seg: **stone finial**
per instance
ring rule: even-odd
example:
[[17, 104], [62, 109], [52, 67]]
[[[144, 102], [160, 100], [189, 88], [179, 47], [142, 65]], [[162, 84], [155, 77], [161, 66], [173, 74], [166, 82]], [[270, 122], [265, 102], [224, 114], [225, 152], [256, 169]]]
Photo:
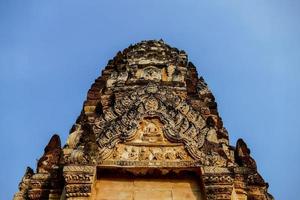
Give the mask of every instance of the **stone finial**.
[[59, 162], [61, 153], [61, 144], [60, 137], [56, 134], [54, 134], [47, 145], [44, 150], [44, 154], [39, 160], [37, 166], [37, 171], [38, 173], [42, 172], [46, 172], [49, 171], [57, 166]]
[[244, 139], [238, 139], [238, 140], [236, 144], [235, 155], [235, 159], [237, 163], [241, 166], [252, 168], [256, 169], [256, 163], [254, 159], [250, 156], [250, 150], [247, 146], [247, 144], [242, 140]]

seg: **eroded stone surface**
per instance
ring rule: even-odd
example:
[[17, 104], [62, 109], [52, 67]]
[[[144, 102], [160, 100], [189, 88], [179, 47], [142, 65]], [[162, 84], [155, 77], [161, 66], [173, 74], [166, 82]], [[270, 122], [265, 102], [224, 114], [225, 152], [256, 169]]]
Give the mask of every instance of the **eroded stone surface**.
[[[169, 199], [251, 199], [268, 200], [273, 198], [267, 192], [268, 185], [259, 174], [255, 163], [246, 144], [243, 140], [238, 140], [236, 147], [229, 145], [228, 134], [217, 111], [217, 105], [213, 95], [202, 77], [198, 78], [196, 67], [189, 61], [186, 53], [170, 46], [161, 41], [151, 40], [132, 45], [116, 55], [114, 59], [110, 60], [100, 76], [95, 81], [88, 92], [82, 111], [71, 130], [66, 145], [61, 149], [59, 136], [55, 135], [45, 149], [44, 155], [39, 159], [36, 173], [28, 169], [23, 178], [14, 199]], [[116, 172], [125, 169], [132, 174], [133, 178], [116, 179], [109, 181], [98, 175], [99, 167], [112, 169]], [[181, 171], [187, 169], [200, 170], [196, 177], [200, 182], [196, 184], [191, 179], [181, 182], [180, 176]], [[172, 172], [176, 181], [165, 181], [160, 178]], [[156, 176], [159, 175], [154, 182], [141, 178], [145, 175]]]

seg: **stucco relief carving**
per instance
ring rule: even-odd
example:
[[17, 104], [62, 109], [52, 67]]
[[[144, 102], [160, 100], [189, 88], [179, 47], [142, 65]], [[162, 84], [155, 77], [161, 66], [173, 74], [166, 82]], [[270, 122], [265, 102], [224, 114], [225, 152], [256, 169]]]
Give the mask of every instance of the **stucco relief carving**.
[[168, 142], [166, 138], [163, 135], [163, 129], [162, 131], [163, 126], [162, 122], [158, 119], [160, 118], [152, 117], [154, 118], [145, 118], [139, 121], [136, 133], [134, 134], [136, 135], [135, 138], [129, 143], [136, 144], [144, 145], [155, 144], [163, 144]]
[[135, 91], [128, 94], [122, 99], [116, 101], [114, 107], [105, 111], [103, 116], [99, 117], [93, 125], [93, 130], [96, 135], [97, 141], [99, 148], [99, 159], [105, 159], [112, 153], [115, 146], [121, 142], [128, 142], [134, 139], [138, 133], [140, 138], [140, 140], [146, 142], [164, 142], [162, 138], [166, 138], [166, 141], [178, 143], [183, 143], [191, 156], [195, 159], [200, 159], [202, 155], [200, 153], [202, 145], [204, 144], [205, 137], [209, 129], [205, 127], [205, 122], [201, 115], [191, 107], [187, 103], [174, 93], [170, 91], [165, 87], [159, 87], [154, 84], [139, 88]]
[[184, 146], [180, 145], [181, 146], [146, 146], [143, 144], [139, 145], [131, 144], [118, 144], [111, 156], [106, 160], [124, 160], [145, 161], [180, 161], [193, 160], [185, 151]]
[[67, 147], [71, 149], [76, 148], [82, 134], [83, 130], [81, 129], [81, 125], [79, 124], [75, 124], [72, 128], [71, 133], [70, 133], [66, 143]]
[[164, 64], [159, 66], [148, 64], [144, 64], [146, 65], [142, 68], [137, 66], [138, 65], [133, 65], [129, 67], [124, 67], [124, 68], [117, 71], [113, 71], [110, 75], [106, 83], [106, 87], [108, 88], [112, 88], [122, 86], [124, 86], [126, 82], [130, 81], [128, 82], [134, 83], [140, 80], [144, 81], [148, 81], [161, 82], [159, 81], [168, 82], [179, 82], [182, 84], [180, 85], [185, 85], [185, 79], [186, 73], [187, 73], [185, 68], [180, 67], [173, 64]]
[[148, 67], [147, 67], [143, 69], [138, 70], [136, 76], [138, 77], [136, 78], [141, 78], [147, 80], [154, 80], [158, 81], [161, 80], [162, 76], [161, 78], [162, 70], [154, 66], [150, 66]]

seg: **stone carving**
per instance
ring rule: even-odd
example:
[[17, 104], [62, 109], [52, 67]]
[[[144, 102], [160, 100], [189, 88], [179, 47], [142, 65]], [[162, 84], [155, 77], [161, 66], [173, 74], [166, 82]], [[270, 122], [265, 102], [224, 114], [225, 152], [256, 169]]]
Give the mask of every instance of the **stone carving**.
[[57, 135], [53, 136], [46, 147], [43, 155], [38, 161], [36, 174], [32, 169], [28, 168], [19, 186], [19, 191], [14, 195], [14, 200], [28, 199], [43, 200], [47, 199], [56, 200], [61, 199], [72, 200], [79, 199], [83, 200], [92, 199], [92, 184], [98, 177], [99, 168], [133, 171], [135, 176], [160, 172], [155, 175], [167, 173], [173, 170], [176, 176], [185, 170], [196, 171], [203, 183], [203, 187], [199, 191], [205, 190], [206, 199], [215, 200], [219, 199], [226, 200], [244, 199], [261, 200], [270, 200], [274, 198], [267, 192], [268, 185], [257, 171], [256, 163], [250, 155], [250, 151], [243, 140], [238, 140], [235, 148], [229, 145], [229, 136], [219, 115], [215, 98], [202, 77], [198, 78], [196, 67], [188, 61], [186, 53], [166, 44], [162, 40], [157, 41], [149, 40], [133, 45], [118, 53], [115, 58], [109, 61], [101, 76], [97, 78], [89, 90], [80, 115], [71, 130], [65, 146], [61, 149], [60, 139]]
[[73, 131], [70, 134], [66, 143], [69, 146], [67, 147], [72, 149], [77, 147], [77, 143], [78, 144], [83, 131], [80, 124], [75, 124], [71, 131]]
[[100, 165], [105, 167], [114, 166], [122, 167], [126, 168], [131, 167], [141, 168], [139, 167], [146, 168], [144, 167], [149, 168], [149, 166], [159, 168], [172, 168], [176, 169], [187, 168], [199, 168], [201, 165], [202, 164], [197, 161], [192, 160], [186, 161], [176, 161], [178, 162], [163, 160], [154, 160], [148, 161], [120, 160], [108, 160], [110, 159], [102, 161]]
[[19, 192], [17, 192], [14, 196], [13, 200], [21, 200], [26, 199], [28, 195], [28, 191], [30, 188], [30, 180], [34, 173], [32, 169], [29, 167], [28, 166], [23, 177], [20, 183], [19, 184]]
[[247, 146], [245, 142], [241, 139], [240, 138], [237, 142], [236, 146], [235, 155], [235, 159], [237, 163], [241, 166], [257, 169], [256, 164], [254, 160], [250, 155], [250, 151]]
[[91, 175], [87, 174], [69, 174], [65, 175], [65, 180], [69, 183], [79, 183], [88, 182], [88, 183], [92, 181], [91, 178], [92, 178]]
[[192, 158], [188, 156], [184, 149], [183, 145], [173, 146], [169, 144], [168, 143], [163, 146], [158, 147], [156, 146], [150, 146], [152, 145], [147, 146], [142, 143], [142, 145], [133, 143], [129, 143], [127, 144], [118, 144], [111, 156], [106, 159], [107, 160], [121, 160], [126, 161], [124, 160], [139, 161], [174, 161], [172, 162], [185, 161], [192, 160]]
[[89, 197], [91, 192], [91, 188], [90, 184], [74, 184], [70, 185], [67, 185], [66, 188], [66, 197]]
[[265, 186], [266, 184], [263, 179], [258, 173], [253, 173], [255, 174], [249, 174], [247, 177], [247, 183], [250, 185], [261, 185]]
[[66, 184], [65, 183], [66, 197], [68, 198], [72, 198], [89, 197], [91, 193], [91, 188], [92, 182], [94, 179], [95, 171], [95, 167], [86, 165], [82, 166], [74, 165], [64, 166], [63, 172]]
[[94, 166], [84, 165], [83, 166], [79, 165], [68, 165], [64, 167], [63, 170], [63, 171], [67, 173], [68, 172], [82, 172], [92, 174], [95, 172], [95, 168]]
[[63, 181], [62, 173], [60, 165], [61, 152], [61, 148], [60, 139], [58, 135], [53, 135], [50, 140], [46, 147], [45, 146], [44, 154], [39, 160], [37, 166], [37, 171], [35, 174], [31, 168], [27, 168], [27, 170], [19, 186], [20, 191], [14, 196], [14, 200], [21, 199], [28, 199], [33, 200], [48, 199], [49, 197], [60, 196], [62, 191]]
[[161, 80], [161, 74], [162, 74], [161, 70], [153, 66], [150, 66], [143, 69], [144, 70], [139, 70], [137, 73], [137, 78], [141, 78], [147, 80], [154, 80], [158, 81]]
[[108, 88], [114, 86], [114, 84], [117, 80], [118, 74], [117, 72], [113, 72], [111, 75], [111, 76], [107, 81], [106, 85]]
[[161, 122], [160, 123], [158, 119], [151, 119], [147, 120], [144, 120], [139, 123], [140, 129], [137, 130], [141, 132], [140, 135], [140, 137], [141, 141], [149, 143], [159, 143], [164, 142], [164, 140], [163, 133], [161, 129], [162, 125]]
[[61, 144], [59, 136], [55, 134], [56, 135], [53, 135], [48, 144], [45, 148], [44, 150], [44, 154], [39, 160], [37, 166], [37, 171], [40, 172], [47, 172], [53, 168], [54, 168], [57, 166], [60, 159], [61, 153]]
[[218, 141], [217, 134], [215, 129], [210, 129], [207, 134], [207, 140], [211, 142], [218, 143]]
[[87, 164], [88, 162], [86, 158], [86, 156], [83, 150], [83, 147], [80, 147], [76, 149], [71, 152], [70, 157], [68, 157], [67, 161], [66, 159], [67, 163], [78, 164]]
[[203, 181], [207, 184], [232, 184], [234, 179], [233, 178], [230, 174], [226, 174], [222, 173], [219, 174], [212, 173], [208, 174], [205, 174], [203, 177]]
[[180, 160], [183, 160], [187, 158], [187, 155], [183, 152], [185, 151], [179, 151], [175, 153], [175, 157]]
[[[156, 85], [149, 85], [138, 90], [128, 94], [124, 99], [116, 102], [115, 107], [117, 107], [118, 112], [114, 112], [114, 110], [108, 110], [108, 112], [104, 112], [104, 119], [99, 119], [97, 123], [93, 124], [93, 129], [97, 136], [97, 141], [100, 148], [100, 154], [104, 160], [109, 153], [117, 143], [129, 141], [134, 138], [136, 133], [139, 131], [139, 127], [143, 127], [141, 140], [157, 142], [162, 139], [162, 134], [170, 141], [177, 142], [181, 142], [185, 144], [188, 151], [195, 158], [200, 158], [199, 152], [204, 142], [208, 129], [205, 129], [205, 122], [201, 115], [176, 95], [164, 88], [161, 88]], [[144, 119], [155, 118], [161, 122], [160, 126], [148, 120]], [[150, 91], [155, 91], [157, 87], [158, 93], [153, 93]], [[121, 113], [118, 115], [114, 115], [117, 113]]]
[[167, 160], [175, 160], [177, 158], [181, 160], [187, 159], [186, 158], [183, 154], [182, 156], [177, 156], [179, 152], [175, 152], [169, 151], [165, 153], [164, 158]]
[[150, 152], [149, 148], [143, 147], [140, 149], [139, 156], [139, 160], [144, 161], [145, 160], [149, 160], [150, 159], [150, 155], [151, 151]]

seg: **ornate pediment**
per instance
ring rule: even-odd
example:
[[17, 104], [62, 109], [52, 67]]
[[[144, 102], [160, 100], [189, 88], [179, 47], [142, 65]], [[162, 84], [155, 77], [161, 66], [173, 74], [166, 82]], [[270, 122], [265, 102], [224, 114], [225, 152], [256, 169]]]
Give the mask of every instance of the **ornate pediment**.
[[121, 99], [117, 99], [113, 108], [103, 112], [103, 115], [96, 119], [94, 124], [92, 124], [93, 130], [96, 135], [96, 140], [99, 150], [99, 158], [104, 159], [112, 153], [117, 143], [143, 144], [147, 146], [152, 145], [161, 145], [165, 146], [179, 143], [183, 144], [185, 148], [194, 159], [199, 159], [201, 156], [200, 151], [204, 143], [205, 137], [209, 129], [200, 113], [196, 111], [191, 107], [182, 99], [176, 94], [171, 91], [166, 87], [161, 87], [155, 84], [151, 84], [129, 93]]

